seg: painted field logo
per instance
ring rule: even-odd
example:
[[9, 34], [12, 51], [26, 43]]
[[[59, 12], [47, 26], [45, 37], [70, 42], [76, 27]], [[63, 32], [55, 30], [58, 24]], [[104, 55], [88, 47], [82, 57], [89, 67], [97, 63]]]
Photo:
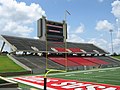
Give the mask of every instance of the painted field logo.
[[[115, 86], [104, 84], [99, 84], [88, 82], [81, 82], [74, 80], [67, 80], [55, 78], [49, 78], [47, 81], [47, 90], [120, 90], [120, 86]], [[24, 77], [20, 77], [11, 79], [21, 83], [36, 87], [37, 88], [43, 89], [44, 81], [43, 77], [39, 76], [28, 76]]]

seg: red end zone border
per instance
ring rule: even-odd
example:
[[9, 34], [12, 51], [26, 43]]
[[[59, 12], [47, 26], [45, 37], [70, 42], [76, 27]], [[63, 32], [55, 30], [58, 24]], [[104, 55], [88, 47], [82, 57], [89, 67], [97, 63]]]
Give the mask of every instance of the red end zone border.
[[[55, 78], [48, 78], [47, 81], [47, 90], [120, 90], [120, 86], [114, 86], [106, 84], [98, 84], [90, 82], [81, 82], [74, 80], [67, 80]], [[44, 87], [44, 78], [41, 76], [25, 76], [23, 77], [18, 77], [10, 79], [27, 85], [28, 85], [41, 89], [45, 88]]]

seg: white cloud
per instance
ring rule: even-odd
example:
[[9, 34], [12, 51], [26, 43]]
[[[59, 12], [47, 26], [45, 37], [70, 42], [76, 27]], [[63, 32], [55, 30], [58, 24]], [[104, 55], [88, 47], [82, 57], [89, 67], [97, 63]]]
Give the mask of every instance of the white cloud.
[[79, 27], [76, 29], [75, 33], [83, 33], [85, 31], [85, 27], [84, 24], [81, 23]]
[[110, 48], [108, 46], [109, 44], [107, 43], [109, 42], [101, 38], [100, 39], [98, 38], [92, 38], [87, 42], [90, 43], [91, 43], [107, 51], [110, 51]]
[[70, 34], [67, 40], [68, 42], [72, 42], [81, 43], [85, 42], [84, 39], [82, 39], [79, 35], [75, 34]]
[[95, 29], [98, 30], [107, 30], [114, 29], [114, 27], [111, 23], [106, 20], [102, 20], [98, 21], [96, 26]]
[[119, 40], [120, 38], [120, 32], [119, 30], [116, 34], [118, 35], [116, 35]]
[[34, 29], [35, 28], [31, 26], [33, 23], [43, 15], [45, 15], [45, 11], [37, 4], [33, 3], [30, 4], [32, 5], [26, 5], [26, 3], [24, 2], [18, 2], [15, 0], [0, 0], [0, 26], [1, 24], [0, 29], [0, 34], [14, 35], [19, 36], [23, 36], [27, 37], [30, 36], [31, 32], [32, 33]]
[[35, 39], [40, 39], [37, 37], [32, 37]]
[[89, 40], [88, 43], [92, 43], [99, 46], [104, 46], [102, 45], [107, 44], [107, 41], [101, 38], [102, 39], [93, 38]]
[[[114, 34], [113, 32], [113, 43], [114, 51], [118, 53], [120, 53], [120, 49], [119, 51], [120, 45], [120, 34], [119, 30], [120, 26], [119, 28], [120, 24], [120, 1], [119, 0], [115, 0], [115, 2], [114, 0], [112, 4], [111, 2], [112, 7], [112, 11], [111, 12], [115, 17], [116, 19], [117, 17], [116, 22], [118, 30], [116, 31], [115, 32]], [[112, 24], [106, 20], [102, 20], [98, 21], [95, 29], [98, 30], [108, 30], [113, 29], [113, 30], [117, 27], [112, 26], [114, 25]], [[94, 39], [92, 40], [91, 38], [90, 42], [96, 43], [94, 44], [104, 48], [105, 49], [111, 52], [112, 51], [111, 48], [111, 42], [110, 41], [106, 43], [102, 40], [103, 41], [95, 39]], [[99, 2], [103, 2], [105, 0], [98, 0]]]
[[118, 38], [114, 39], [113, 40], [113, 47], [115, 52], [120, 53], [120, 39], [116, 39]]
[[67, 25], [67, 33], [70, 33], [70, 30], [71, 26], [69, 25]]
[[68, 31], [68, 37], [67, 41], [70, 42], [82, 43], [85, 42], [84, 39], [81, 38], [79, 34], [84, 32], [85, 28], [86, 27], [82, 24], [79, 25], [81, 26], [77, 26], [79, 27], [75, 30], [71, 30], [71, 26], [69, 24], [67, 29]]
[[111, 5], [112, 5], [112, 11], [111, 12], [115, 17], [120, 19], [120, 1], [118, 0], [114, 1]]
[[79, 34], [73, 32], [73, 34], [69, 25], [69, 30], [68, 37], [67, 41], [70, 42], [83, 43], [91, 43], [105, 50], [110, 52], [111, 50], [110, 42], [106, 41], [108, 40], [102, 39], [104, 38], [102, 33], [100, 36], [100, 38], [92, 38], [88, 40], [81, 38]]
[[[116, 19], [117, 29], [117, 33], [115, 33], [116, 35], [114, 36], [116, 36], [113, 40], [113, 47], [115, 52], [120, 53], [120, 48], [119, 50], [120, 46], [120, 31], [119, 33], [120, 29], [120, 1], [119, 0], [115, 0], [111, 5], [112, 5], [112, 9], [111, 13], [116, 17], [114, 18], [118, 18]], [[110, 43], [110, 45], [111, 45], [111, 44]]]

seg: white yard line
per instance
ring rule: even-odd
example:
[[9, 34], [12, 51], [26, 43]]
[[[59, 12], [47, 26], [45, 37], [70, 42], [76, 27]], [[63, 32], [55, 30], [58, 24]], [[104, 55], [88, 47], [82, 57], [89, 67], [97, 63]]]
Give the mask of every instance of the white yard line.
[[48, 74], [48, 76], [55, 75], [61, 75], [64, 74], [62, 75], [67, 74], [73, 74], [78, 73], [89, 72], [98, 71], [102, 70], [102, 71], [106, 70], [119, 69], [120, 69], [120, 67], [115, 67], [117, 68], [108, 68], [102, 69], [104, 68], [100, 69], [89, 70], [81, 71], [75, 71], [62, 73], [58, 73]]

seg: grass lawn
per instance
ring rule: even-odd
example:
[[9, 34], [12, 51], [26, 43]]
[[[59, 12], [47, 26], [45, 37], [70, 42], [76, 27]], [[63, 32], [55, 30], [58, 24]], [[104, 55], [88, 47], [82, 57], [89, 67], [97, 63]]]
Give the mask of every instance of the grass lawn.
[[111, 56], [118, 59], [120, 59], [120, 56]]
[[10, 59], [6, 56], [4, 56], [0, 55], [0, 73], [5, 72], [15, 72], [24, 71], [26, 70], [16, 64]]
[[57, 73], [53, 75], [52, 74], [48, 76], [51, 77], [60, 78], [72, 80], [86, 81], [89, 82], [101, 83], [115, 85], [120, 85], [120, 68], [115, 68], [111, 69], [105, 69], [90, 71], [92, 70], [80, 72], [79, 71], [77, 72], [70, 72], [58, 74]]

